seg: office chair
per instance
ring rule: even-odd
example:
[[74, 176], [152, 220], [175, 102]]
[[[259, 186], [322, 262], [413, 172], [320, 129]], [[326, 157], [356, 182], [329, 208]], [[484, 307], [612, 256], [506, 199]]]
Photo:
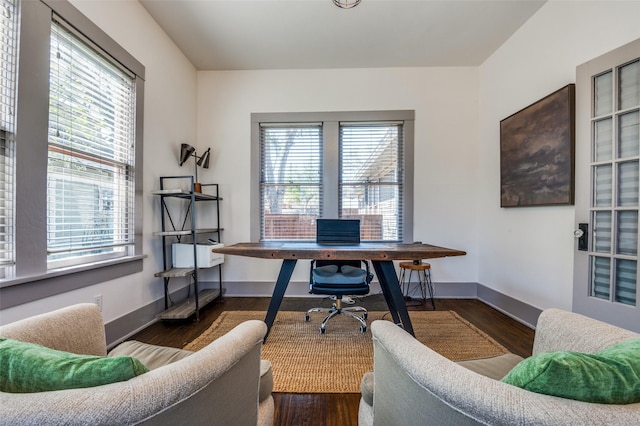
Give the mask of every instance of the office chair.
[[[310, 293], [329, 295], [336, 298], [331, 308], [313, 308], [308, 310], [305, 316], [305, 321], [310, 321], [310, 312], [329, 312], [320, 325], [320, 333], [325, 333], [327, 322], [336, 315], [343, 314], [354, 318], [360, 322], [360, 330], [364, 333], [367, 329], [367, 311], [364, 307], [355, 306], [343, 307], [344, 296], [351, 295], [365, 295], [369, 293], [369, 286], [374, 274], [370, 274], [369, 264], [366, 260], [312, 260], [310, 272]], [[360, 243], [360, 235], [359, 220], [317, 219], [317, 226], [316, 242], [320, 245], [351, 245]], [[366, 266], [362, 270], [362, 264]], [[355, 313], [360, 311], [362, 315]]]

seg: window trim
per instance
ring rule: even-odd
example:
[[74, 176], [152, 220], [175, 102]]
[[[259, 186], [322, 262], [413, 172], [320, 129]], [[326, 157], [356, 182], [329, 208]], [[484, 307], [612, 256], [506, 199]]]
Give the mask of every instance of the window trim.
[[[16, 109], [17, 99], [18, 47], [20, 8], [20, 0], [4, 0], [1, 10], [5, 15], [0, 26], [5, 34], [1, 43], [4, 55], [8, 60], [2, 62], [2, 85], [4, 86], [0, 95], [0, 104], [5, 108], [0, 119], [0, 165], [2, 176], [0, 176], [0, 188], [3, 192], [1, 199], [0, 213], [3, 217], [1, 223], [3, 230], [3, 236], [0, 240], [0, 277], [4, 277], [6, 268], [14, 264], [15, 260], [15, 198], [14, 194], [15, 158]], [[11, 37], [7, 37], [10, 33]]]
[[[67, 1], [51, 0], [21, 1], [18, 90], [16, 161], [16, 221], [16, 265], [6, 275], [14, 277], [0, 281], [0, 310], [142, 271], [142, 236], [143, 202], [142, 190], [143, 180], [143, 120], [145, 67], [96, 25]], [[51, 24], [54, 14], [110, 55], [114, 60], [135, 74], [136, 97], [135, 184], [134, 255], [126, 257], [65, 268], [47, 270], [46, 241], [46, 177], [47, 171], [49, 84], [49, 52]]]
[[[338, 155], [339, 143], [339, 122], [404, 121], [404, 177], [403, 186], [405, 193], [403, 211], [403, 242], [413, 242], [413, 236], [414, 139], [414, 130], [415, 110], [389, 110], [384, 111], [303, 112], [285, 113], [251, 113], [251, 155], [250, 222], [250, 239], [258, 242], [260, 235], [260, 123], [272, 123], [323, 122], [324, 155]], [[334, 187], [338, 190], [339, 171], [332, 172], [325, 169], [324, 183], [330, 187]], [[338, 206], [333, 203], [329, 197], [329, 190], [325, 190], [323, 203], [326, 213], [335, 210], [338, 215]]]

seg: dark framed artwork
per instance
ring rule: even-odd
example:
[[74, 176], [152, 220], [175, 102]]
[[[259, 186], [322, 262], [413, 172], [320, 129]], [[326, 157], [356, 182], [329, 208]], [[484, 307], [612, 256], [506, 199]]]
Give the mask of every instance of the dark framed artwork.
[[575, 168], [574, 161], [575, 139], [575, 84], [570, 84], [504, 119], [500, 123], [501, 207], [511, 207], [553, 205], [574, 205], [574, 180]]

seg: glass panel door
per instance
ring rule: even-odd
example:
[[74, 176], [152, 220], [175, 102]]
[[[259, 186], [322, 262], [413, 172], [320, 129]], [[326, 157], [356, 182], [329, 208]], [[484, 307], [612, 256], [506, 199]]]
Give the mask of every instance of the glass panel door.
[[635, 61], [593, 77], [592, 152], [592, 163], [591, 167], [594, 185], [594, 195], [591, 205], [593, 252], [591, 256], [591, 288], [589, 296], [636, 306], [638, 247], [639, 156], [640, 152], [639, 123], [640, 119], [640, 94], [639, 62]]
[[576, 223], [588, 222], [589, 242], [587, 251], [576, 251], [574, 266], [574, 311], [631, 329], [640, 330], [640, 310], [638, 306], [638, 273], [640, 186], [640, 39], [578, 67], [576, 83]]

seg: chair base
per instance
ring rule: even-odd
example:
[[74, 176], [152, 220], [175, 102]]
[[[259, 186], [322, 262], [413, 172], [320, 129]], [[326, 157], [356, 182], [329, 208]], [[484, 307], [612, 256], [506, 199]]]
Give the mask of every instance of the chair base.
[[[315, 312], [328, 312], [328, 315], [323, 320], [319, 329], [321, 334], [325, 333], [327, 324], [330, 319], [338, 315], [343, 314], [353, 318], [360, 322], [360, 329], [364, 334], [367, 330], [367, 325], [366, 321], [368, 313], [365, 308], [356, 306], [346, 307], [342, 307], [343, 298], [337, 299], [336, 300], [331, 308], [313, 308], [308, 310], [305, 315], [305, 321], [310, 321], [310, 313]], [[362, 315], [358, 315], [354, 312], [362, 312]]]

